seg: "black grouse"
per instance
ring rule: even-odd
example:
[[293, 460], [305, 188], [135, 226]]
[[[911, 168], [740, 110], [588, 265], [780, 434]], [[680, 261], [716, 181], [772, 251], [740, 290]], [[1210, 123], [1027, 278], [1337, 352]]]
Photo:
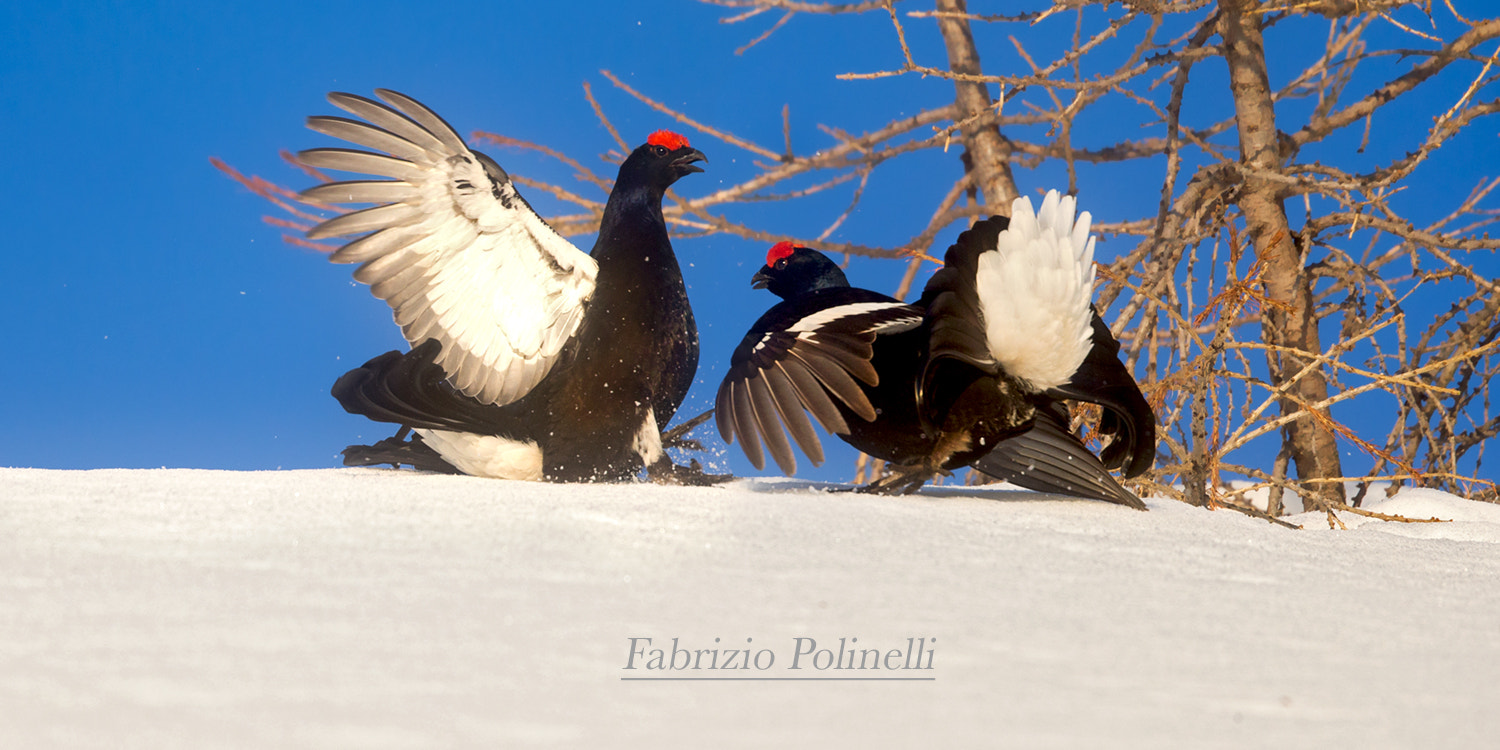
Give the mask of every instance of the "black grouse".
[[[378, 204], [325, 221], [308, 232], [310, 239], [361, 235], [332, 254], [332, 262], [360, 264], [353, 275], [389, 304], [412, 350], [382, 354], [337, 380], [332, 393], [348, 412], [404, 426], [398, 436], [370, 446], [349, 446], [344, 461], [352, 465], [403, 464], [491, 477], [569, 481], [619, 480], [633, 476], [643, 467], [671, 473], [675, 468], [663, 452], [660, 428], [676, 413], [692, 382], [699, 356], [697, 330], [662, 211], [663, 193], [707, 158], [678, 134], [659, 130], [624, 160], [606, 205], [596, 243], [586, 255], [546, 224], [523, 199], [509, 175], [492, 158], [468, 148], [456, 131], [428, 108], [402, 93], [377, 88], [378, 101], [346, 93], [329, 94], [330, 103], [364, 120], [325, 116], [309, 117], [309, 128], [382, 153], [325, 147], [300, 153], [303, 164], [391, 179], [325, 183], [303, 192], [304, 197], [325, 203]], [[409, 427], [417, 436], [403, 441]]]
[[[993, 216], [962, 233], [915, 305], [849, 285], [842, 271], [822, 253], [783, 242], [773, 247], [753, 281], [784, 299], [756, 321], [735, 351], [716, 400], [718, 429], [727, 442], [738, 438], [743, 451], [759, 469], [765, 464], [761, 443], [786, 475], [795, 471], [792, 441], [817, 465], [824, 458], [809, 416], [861, 451], [899, 467], [864, 490], [897, 493], [913, 492], [932, 476], [966, 466], [1029, 489], [1109, 501], [1143, 509], [1144, 505], [1107, 472], [1117, 467], [1129, 478], [1148, 470], [1155, 457], [1155, 417], [1131, 375], [1117, 357], [1119, 345], [1092, 306], [1093, 245], [1086, 211], [1074, 222], [1074, 201], [1050, 191], [1037, 214], [1026, 197], [1015, 201], [1012, 217]], [[1102, 405], [1099, 433], [1109, 439], [1100, 460], [1072, 434], [1065, 398]]]

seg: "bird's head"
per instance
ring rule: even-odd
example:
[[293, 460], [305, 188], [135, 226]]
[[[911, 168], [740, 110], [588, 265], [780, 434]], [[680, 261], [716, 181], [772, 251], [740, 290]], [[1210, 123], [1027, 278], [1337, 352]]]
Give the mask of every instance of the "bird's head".
[[667, 130], [659, 130], [652, 134], [645, 143], [633, 151], [621, 168], [621, 180], [626, 179], [628, 175], [655, 189], [663, 192], [683, 176], [704, 170], [695, 163], [707, 161], [706, 156], [700, 151], [691, 147], [685, 137]]
[[847, 278], [841, 269], [830, 259], [820, 252], [809, 248], [795, 246], [791, 243], [783, 241], [773, 246], [767, 254], [766, 263], [752, 278], [752, 288], [765, 288], [783, 299], [791, 299], [821, 288], [848, 287]]

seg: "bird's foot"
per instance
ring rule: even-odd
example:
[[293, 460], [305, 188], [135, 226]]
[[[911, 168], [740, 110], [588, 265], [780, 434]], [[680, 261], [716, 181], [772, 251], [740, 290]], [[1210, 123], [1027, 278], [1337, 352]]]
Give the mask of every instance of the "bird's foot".
[[732, 474], [711, 474], [704, 471], [698, 460], [692, 459], [687, 466], [678, 465], [669, 458], [664, 456], [647, 469], [647, 476], [653, 482], [660, 484], [669, 484], [687, 486], [712, 486], [735, 479]]
[[863, 494], [906, 495], [917, 491], [930, 478], [936, 473], [931, 468], [920, 467], [897, 468], [876, 480], [855, 489], [855, 491]]
[[381, 440], [372, 445], [349, 445], [342, 452], [344, 466], [367, 467], [386, 465], [399, 469], [403, 464], [417, 470], [451, 474], [462, 473], [424, 443], [419, 435], [413, 435], [408, 439], [404, 439], [408, 431], [405, 427], [395, 436]]

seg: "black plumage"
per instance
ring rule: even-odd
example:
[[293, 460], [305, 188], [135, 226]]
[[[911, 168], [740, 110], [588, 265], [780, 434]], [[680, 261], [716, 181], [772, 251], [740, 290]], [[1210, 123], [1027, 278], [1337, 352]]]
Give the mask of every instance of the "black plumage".
[[309, 127], [386, 153], [325, 149], [303, 152], [302, 160], [314, 166], [382, 175], [393, 180], [329, 183], [305, 192], [320, 201], [383, 204], [338, 217], [309, 231], [310, 238], [366, 233], [334, 253], [335, 262], [361, 262], [354, 275], [390, 304], [412, 350], [388, 352], [343, 375], [332, 393], [349, 412], [414, 429], [412, 441], [349, 447], [346, 463], [417, 463], [434, 455], [468, 474], [569, 481], [617, 480], [635, 475], [641, 468], [674, 469], [662, 452], [661, 431], [682, 403], [696, 371], [699, 352], [696, 326], [661, 207], [664, 192], [681, 177], [697, 171], [705, 157], [678, 134], [660, 130], [623, 160], [591, 253], [584, 254], [548, 227], [520, 195], [510, 177], [491, 157], [469, 150], [455, 131], [430, 110], [405, 95], [379, 89], [380, 102], [347, 94], [331, 94], [330, 102], [369, 121], [311, 117]]
[[[864, 489], [883, 492], [912, 492], [933, 475], [966, 466], [1030, 489], [1109, 501], [1144, 509], [1144, 505], [1116, 481], [1105, 468], [1122, 468], [1126, 476], [1137, 476], [1151, 465], [1154, 455], [1154, 415], [1117, 355], [1119, 346], [1094, 310], [1090, 309], [1088, 350], [1066, 381], [1043, 389], [1008, 372], [997, 361], [987, 341], [985, 302], [979, 291], [978, 256], [994, 249], [1010, 221], [998, 216], [978, 223], [959, 237], [915, 304], [906, 305], [885, 295], [848, 286], [843, 272], [820, 252], [783, 243], [773, 249], [753, 282], [784, 298], [753, 325], [733, 355], [718, 397], [718, 425], [726, 441], [737, 439], [753, 464], [762, 467], [761, 441], [785, 474], [795, 471], [795, 459], [780, 426], [785, 422], [797, 446], [817, 464], [823, 452], [801, 413], [827, 411], [830, 400], [840, 419], [818, 419], [824, 428], [865, 453], [895, 464], [896, 471]], [[841, 352], [822, 361], [839, 365], [858, 360], [847, 372], [857, 384], [851, 389], [836, 377], [820, 377], [793, 390], [775, 388], [767, 374], [804, 358], [795, 350], [810, 339]], [[1101, 463], [1070, 431], [1066, 398], [1103, 405], [1100, 434], [1109, 438]], [[769, 394], [757, 401], [741, 394]]]

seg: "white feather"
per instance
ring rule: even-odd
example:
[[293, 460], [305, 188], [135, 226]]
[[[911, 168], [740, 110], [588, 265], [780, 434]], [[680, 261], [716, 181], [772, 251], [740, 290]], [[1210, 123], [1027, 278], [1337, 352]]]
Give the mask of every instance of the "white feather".
[[632, 447], [641, 458], [644, 466], [648, 467], [656, 463], [663, 454], [663, 449], [660, 432], [653, 408], [647, 407], [644, 420], [633, 440]]
[[[785, 330], [799, 334], [799, 338], [807, 339], [817, 333], [819, 329], [843, 318], [886, 310], [905, 308], [910, 309], [904, 303], [892, 302], [863, 302], [836, 306], [818, 311], [801, 319]], [[913, 314], [887, 321], [880, 322], [868, 328], [864, 332], [878, 334], [900, 332], [916, 327], [921, 321], [921, 316]]]
[[[323, 122], [313, 128], [369, 146], [394, 145], [406, 161], [349, 155], [345, 152], [313, 153], [308, 161], [348, 170], [366, 169], [403, 179], [410, 189], [383, 187], [385, 191], [410, 194], [365, 220], [326, 223], [308, 233], [312, 238], [375, 231], [333, 257], [334, 261], [363, 263], [354, 276], [392, 306], [395, 319], [413, 346], [430, 337], [443, 344], [438, 362], [462, 393], [500, 406], [520, 399], [545, 376], [581, 323], [584, 304], [593, 295], [598, 263], [550, 228], [525, 204], [508, 178], [496, 183], [461, 139], [429, 111], [402, 95], [381, 91], [381, 97], [411, 120], [387, 111], [375, 103], [335, 94], [330, 101], [391, 131], [383, 134]], [[337, 199], [337, 188], [322, 190], [325, 199]]]
[[787, 329], [791, 333], [815, 332], [819, 327], [841, 318], [891, 307], [898, 306], [898, 303], [866, 302], [841, 305], [820, 310], [799, 320]]
[[534, 441], [520, 441], [504, 437], [428, 429], [417, 429], [425, 443], [456, 468], [468, 475], [494, 478], [537, 481], [543, 478], [542, 450]]
[[1091, 348], [1091, 303], [1095, 272], [1093, 262], [1094, 240], [1089, 231], [1091, 218], [1088, 212], [1080, 213], [1075, 224], [1075, 199], [1049, 190], [1039, 212], [1034, 211], [1029, 197], [1018, 198], [1013, 204], [1009, 227], [999, 235], [996, 248], [982, 253], [978, 259], [976, 283], [990, 353], [1008, 373], [1040, 391], [1067, 383]]

